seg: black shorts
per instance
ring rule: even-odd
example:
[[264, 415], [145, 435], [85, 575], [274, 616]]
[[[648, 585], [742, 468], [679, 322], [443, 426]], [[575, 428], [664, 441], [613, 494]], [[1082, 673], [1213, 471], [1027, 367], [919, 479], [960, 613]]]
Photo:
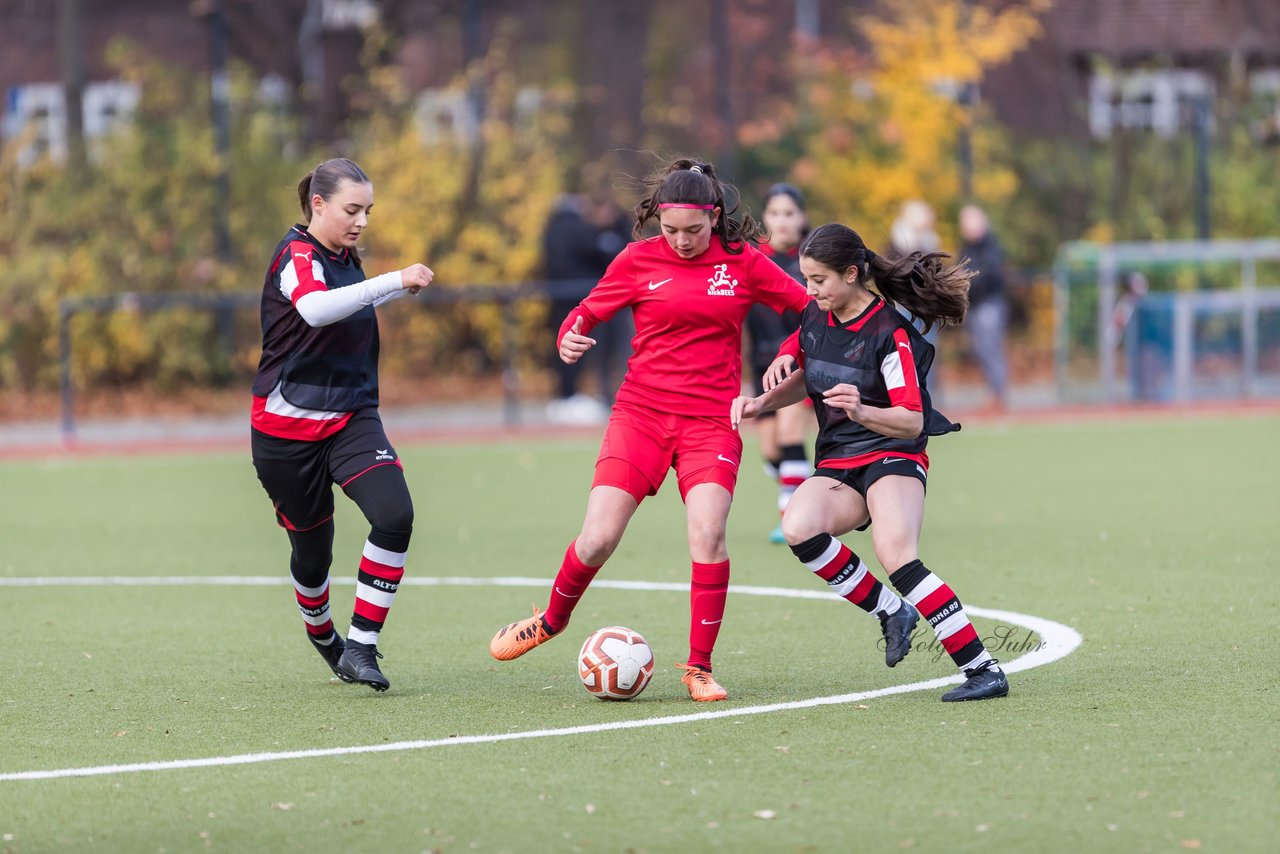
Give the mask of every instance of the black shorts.
[[834, 479], [851, 487], [865, 498], [869, 487], [880, 478], [890, 475], [914, 477], [927, 487], [927, 474], [923, 465], [911, 459], [887, 457], [856, 468], [843, 469], [820, 467], [814, 471], [813, 476], [821, 476]]
[[[885, 476], [896, 475], [916, 478], [927, 488], [927, 473], [923, 465], [911, 459], [887, 457], [862, 466], [847, 469], [820, 467], [813, 472], [813, 477], [820, 476], [832, 479], [851, 487], [865, 499], [869, 488], [876, 481]], [[866, 530], [871, 523], [869, 519], [866, 523], [855, 530]]]
[[[750, 365], [752, 387], [756, 396], [764, 394], [765, 390], [763, 386], [763, 376], [770, 366], [771, 362], [762, 365], [757, 362]], [[772, 411], [766, 413], [762, 413], [756, 416], [757, 420], [776, 417], [776, 412]]]
[[278, 523], [287, 530], [306, 531], [321, 525], [334, 515], [333, 483], [343, 487], [373, 468], [388, 465], [402, 466], [397, 453], [387, 438], [376, 407], [355, 412], [344, 428], [334, 435], [320, 441], [303, 441], [277, 438], [253, 429], [251, 439], [252, 459], [259, 479], [274, 505]]

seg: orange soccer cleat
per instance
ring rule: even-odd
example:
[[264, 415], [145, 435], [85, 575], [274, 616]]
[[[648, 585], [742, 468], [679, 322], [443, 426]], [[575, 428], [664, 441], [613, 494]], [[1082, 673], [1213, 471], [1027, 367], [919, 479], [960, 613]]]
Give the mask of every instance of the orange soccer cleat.
[[676, 663], [676, 667], [686, 671], [682, 677], [682, 681], [688, 689], [692, 700], [700, 702], [713, 702], [727, 699], [727, 691], [716, 682], [709, 671], [693, 665]]
[[500, 661], [512, 660], [519, 657], [555, 636], [555, 633], [550, 632], [542, 618], [542, 611], [534, 605], [533, 616], [511, 623], [497, 632], [491, 640], [489, 649], [492, 657]]

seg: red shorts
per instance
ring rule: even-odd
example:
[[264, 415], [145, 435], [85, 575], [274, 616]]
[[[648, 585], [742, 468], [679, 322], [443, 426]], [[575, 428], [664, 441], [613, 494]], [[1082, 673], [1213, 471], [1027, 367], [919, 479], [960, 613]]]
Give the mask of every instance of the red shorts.
[[730, 426], [728, 417], [687, 416], [664, 412], [629, 403], [615, 404], [598, 457], [593, 486], [607, 485], [625, 490], [639, 502], [658, 491], [669, 469], [675, 468], [682, 500], [693, 486], [708, 482], [720, 484], [732, 494], [735, 488], [743, 447], [740, 435]]

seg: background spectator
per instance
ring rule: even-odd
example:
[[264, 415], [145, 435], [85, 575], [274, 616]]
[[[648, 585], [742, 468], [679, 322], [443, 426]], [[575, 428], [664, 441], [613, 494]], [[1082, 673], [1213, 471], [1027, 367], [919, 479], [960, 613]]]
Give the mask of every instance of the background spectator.
[[964, 324], [968, 331], [970, 351], [979, 364], [992, 397], [992, 406], [1000, 410], [1007, 403], [1007, 366], [1005, 354], [1005, 336], [1008, 314], [1008, 304], [1003, 249], [990, 227], [989, 219], [980, 207], [970, 204], [961, 209], [959, 217], [960, 246], [957, 257], [967, 257], [977, 273], [970, 281], [969, 301], [970, 307]]

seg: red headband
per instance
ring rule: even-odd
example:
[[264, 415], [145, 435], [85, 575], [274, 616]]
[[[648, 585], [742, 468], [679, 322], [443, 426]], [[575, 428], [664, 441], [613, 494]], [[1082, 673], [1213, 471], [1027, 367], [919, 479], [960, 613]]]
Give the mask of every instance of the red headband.
[[680, 209], [713, 210], [717, 207], [712, 204], [705, 205], [676, 203], [662, 203], [657, 206], [661, 209]]

